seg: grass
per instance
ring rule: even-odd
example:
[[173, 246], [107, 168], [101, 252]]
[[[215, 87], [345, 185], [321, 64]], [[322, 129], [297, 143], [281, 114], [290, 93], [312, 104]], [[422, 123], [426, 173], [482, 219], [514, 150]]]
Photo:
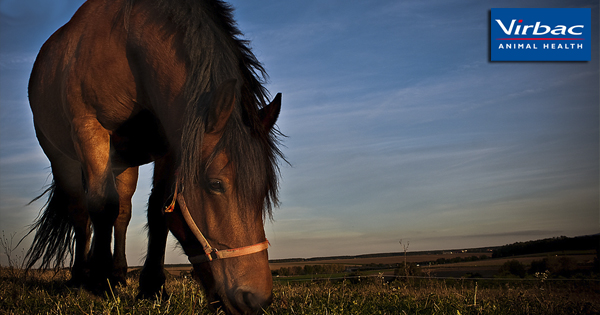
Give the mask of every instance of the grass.
[[[408, 281], [396, 281], [388, 283], [377, 277], [363, 278], [359, 281], [337, 281], [274, 282], [274, 303], [265, 310], [266, 314], [463, 314], [600, 314], [600, 284], [596, 282], [571, 281], [557, 282], [518, 281], [512, 282], [457, 280], [412, 279]], [[33, 273], [26, 277], [17, 270], [3, 267], [0, 271], [0, 314], [211, 314], [200, 286], [191, 279], [183, 277], [170, 277], [165, 286], [170, 294], [158, 300], [136, 300], [137, 280], [131, 277], [126, 287], [119, 287], [102, 298], [92, 295], [85, 290], [73, 289], [63, 286], [69, 273]]]
[[274, 304], [268, 314], [596, 314], [600, 312], [600, 294], [597, 286], [593, 288], [586, 285], [575, 285], [553, 284], [542, 288], [537, 284], [514, 283], [501, 285], [490, 283], [476, 291], [476, 283], [472, 281], [446, 281], [434, 280], [414, 281], [410, 283], [401, 282], [383, 283], [375, 278], [370, 278], [363, 283], [353, 284], [346, 282], [331, 282], [289, 283], [276, 287]]
[[156, 300], [136, 300], [137, 288], [137, 279], [129, 278], [126, 286], [120, 286], [102, 298], [94, 295], [84, 290], [66, 287], [65, 283], [68, 278], [68, 272], [61, 272], [57, 274], [49, 272], [42, 274], [34, 273], [26, 277], [22, 275], [16, 277], [3, 267], [0, 279], [0, 314], [194, 314], [207, 308], [201, 289], [192, 279], [182, 277], [170, 279], [166, 285], [167, 290], [173, 293]]

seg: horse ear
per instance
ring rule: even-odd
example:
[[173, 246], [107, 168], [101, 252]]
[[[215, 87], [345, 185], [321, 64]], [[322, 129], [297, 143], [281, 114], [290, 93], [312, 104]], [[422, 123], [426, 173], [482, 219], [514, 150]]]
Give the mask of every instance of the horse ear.
[[212, 97], [210, 106], [208, 110], [208, 114], [205, 131], [208, 133], [218, 133], [222, 131], [230, 117], [234, 107], [236, 99], [236, 86], [237, 82], [234, 78], [223, 82], [216, 89]]
[[281, 93], [278, 93], [270, 104], [259, 110], [259, 116], [261, 120], [263, 126], [265, 130], [270, 131], [273, 127], [279, 115], [281, 107]]

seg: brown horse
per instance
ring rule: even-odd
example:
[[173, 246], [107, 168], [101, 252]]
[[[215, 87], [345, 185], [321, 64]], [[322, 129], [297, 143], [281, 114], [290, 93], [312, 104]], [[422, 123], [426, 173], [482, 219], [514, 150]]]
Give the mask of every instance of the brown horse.
[[[29, 93], [36, 133], [40, 144], [50, 161], [54, 180], [44, 212], [34, 225], [35, 239], [28, 253], [29, 268], [40, 261], [43, 268], [59, 265], [70, 255], [72, 260], [72, 284], [85, 286], [100, 293], [116, 283], [124, 283], [127, 266], [125, 254], [125, 234], [131, 214], [131, 199], [136, 187], [139, 165], [154, 162], [153, 187], [148, 206], [148, 247], [146, 260], [140, 278], [140, 297], [152, 297], [161, 291], [165, 281], [164, 258], [167, 233], [171, 231], [179, 241], [214, 306], [230, 313], [256, 313], [271, 302], [272, 287], [263, 222], [277, 202], [277, 158], [283, 158], [277, 147], [279, 133], [274, 126], [280, 110], [280, 94], [269, 104], [265, 101], [267, 93], [263, 85], [266, 74], [237, 29], [229, 6], [217, 0], [87, 0], [72, 19], [49, 38], [39, 53], [30, 78]], [[110, 247], [114, 232], [114, 254]]]

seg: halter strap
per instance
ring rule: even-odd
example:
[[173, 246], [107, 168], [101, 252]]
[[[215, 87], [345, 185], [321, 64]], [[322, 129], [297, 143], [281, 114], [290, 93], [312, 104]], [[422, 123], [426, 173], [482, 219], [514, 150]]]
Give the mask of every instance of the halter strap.
[[188, 209], [183, 196], [178, 194], [178, 190], [176, 185], [172, 203], [165, 209], [165, 212], [173, 212], [175, 203], [176, 200], [179, 204], [180, 208], [185, 221], [192, 232], [203, 248], [204, 254], [192, 256], [188, 256], [188, 260], [193, 264], [208, 262], [218, 259], [222, 259], [242, 256], [260, 252], [267, 249], [269, 245], [268, 239], [263, 242], [248, 246], [237, 248], [223, 250], [219, 250], [211, 246], [210, 244], [196, 225]]

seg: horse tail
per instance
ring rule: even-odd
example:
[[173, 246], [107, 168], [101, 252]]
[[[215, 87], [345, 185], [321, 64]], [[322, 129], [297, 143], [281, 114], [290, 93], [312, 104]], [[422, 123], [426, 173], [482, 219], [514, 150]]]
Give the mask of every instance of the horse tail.
[[43, 193], [31, 201], [31, 203], [43, 197], [44, 195], [49, 194], [48, 200], [28, 233], [24, 238], [35, 231], [35, 237], [25, 257], [26, 265], [27, 270], [31, 269], [37, 262], [41, 260], [40, 269], [57, 269], [61, 267], [67, 255], [71, 255], [71, 266], [73, 261], [74, 233], [74, 227], [69, 218], [68, 209], [69, 196], [63, 191], [53, 182]]

